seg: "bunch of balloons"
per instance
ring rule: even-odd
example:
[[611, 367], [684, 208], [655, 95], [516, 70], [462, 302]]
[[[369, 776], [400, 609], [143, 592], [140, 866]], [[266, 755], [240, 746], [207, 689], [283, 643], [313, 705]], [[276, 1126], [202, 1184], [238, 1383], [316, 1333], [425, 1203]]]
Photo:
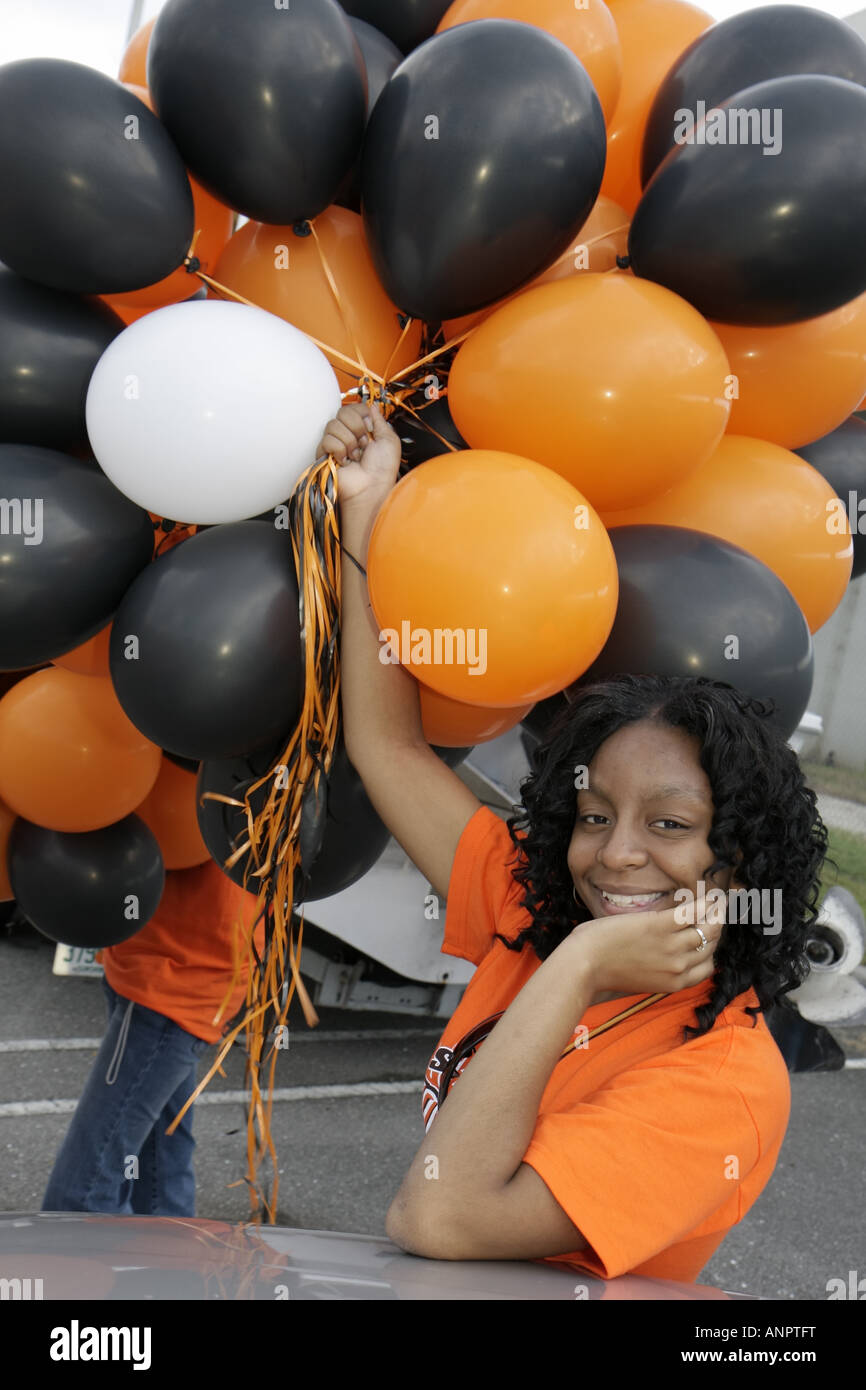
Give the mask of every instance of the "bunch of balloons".
[[[229, 858], [244, 826], [206, 791], [234, 797], [265, 773], [298, 722], [303, 692], [299, 597], [285, 506], [341, 401], [371, 394], [383, 401], [404, 444], [401, 478], [379, 514], [369, 547], [368, 584], [386, 658], [417, 677], [425, 737], [449, 763], [521, 722], [540, 735], [572, 686], [616, 670], [707, 675], [776, 701], [778, 725], [790, 734], [807, 706], [812, 680], [812, 637], [866, 566], [866, 424], [854, 415], [866, 392], [866, 46], [848, 25], [812, 10], [774, 4], [717, 24], [687, 0], [403, 0], [171, 1], [129, 44], [116, 81], [80, 64], [38, 58], [0, 66], [0, 302], [0, 894], [14, 896], [41, 931], [70, 943], [105, 945], [138, 931], [158, 904], [166, 869]], [[326, 834], [309, 883], [310, 897], [341, 891], [375, 863], [388, 835], [341, 750], [327, 790]]]

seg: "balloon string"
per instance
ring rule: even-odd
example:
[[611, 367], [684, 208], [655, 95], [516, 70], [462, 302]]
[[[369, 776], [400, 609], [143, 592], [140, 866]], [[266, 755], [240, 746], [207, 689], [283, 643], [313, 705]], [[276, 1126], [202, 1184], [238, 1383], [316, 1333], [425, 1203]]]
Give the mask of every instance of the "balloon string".
[[367, 377], [371, 375], [365, 362], [361, 348], [328, 262], [313, 220], [307, 224], [313, 237], [323, 271], [335, 301], [353, 350], [362, 368], [362, 377]]
[[[357, 361], [340, 352], [336, 349], [327, 345], [310, 333], [304, 332], [306, 336], [324, 353], [338, 359], [342, 363], [352, 368], [361, 376], [368, 375], [384, 387], [384, 381], [374, 372], [367, 370]], [[256, 308], [262, 308], [249, 299], [217, 281], [198, 269], [191, 272], [203, 281], [218, 293], [246, 306]]]
[[449, 451], [456, 452], [460, 451], [459, 446], [455, 445], [443, 437], [436, 429], [423, 419], [423, 414], [409, 405], [408, 401], [399, 396], [397, 397], [401, 409], [406, 411], [421, 423], [426, 430], [437, 438]]
[[599, 234], [587, 241], [579, 243], [579, 245], [588, 248], [617, 234], [630, 228], [631, 223], [627, 223]]
[[408, 332], [413, 322], [412, 316], [406, 316], [406, 320], [399, 338], [388, 360], [383, 374], [386, 382], [389, 380], [391, 370], [394, 360], [398, 355]]
[[473, 332], [475, 328], [470, 328], [458, 336], [401, 370], [400, 377], [405, 377], [427, 363], [434, 360], [462, 342]]

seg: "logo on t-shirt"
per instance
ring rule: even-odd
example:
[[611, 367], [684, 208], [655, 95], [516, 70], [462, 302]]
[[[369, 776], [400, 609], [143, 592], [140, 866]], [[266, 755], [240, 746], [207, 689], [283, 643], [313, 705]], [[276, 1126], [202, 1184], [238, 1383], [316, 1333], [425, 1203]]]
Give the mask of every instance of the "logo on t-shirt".
[[453, 1059], [453, 1050], [445, 1046], [439, 1046], [428, 1063], [425, 1074], [425, 1083], [422, 1099], [422, 1112], [425, 1124], [425, 1132], [429, 1129], [438, 1112], [440, 1097], [440, 1084], [443, 1074]]
[[440, 1044], [429, 1061], [425, 1074], [425, 1083], [422, 1099], [422, 1111], [425, 1123], [425, 1132], [430, 1129], [440, 1105], [456, 1080], [503, 1014], [498, 1013], [478, 1024], [463, 1037], [454, 1049]]

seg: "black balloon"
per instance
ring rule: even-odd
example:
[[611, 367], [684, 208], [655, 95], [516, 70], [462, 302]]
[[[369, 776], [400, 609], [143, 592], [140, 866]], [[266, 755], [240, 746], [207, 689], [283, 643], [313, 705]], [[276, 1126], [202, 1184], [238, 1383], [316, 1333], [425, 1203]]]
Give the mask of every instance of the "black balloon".
[[[385, 85], [403, 58], [403, 54], [385, 35], [362, 20], [351, 18], [350, 24], [359, 46], [364, 62], [367, 80], [367, 95], [366, 116], [367, 122], [374, 106]], [[361, 206], [360, 151], [359, 155], [334, 198], [334, 202], [359, 214]]]
[[94, 367], [108, 345], [126, 325], [103, 301], [75, 296], [27, 280], [0, 265], [0, 441], [36, 444], [66, 452], [86, 447], [85, 404], [87, 389]]
[[365, 228], [378, 275], [393, 302], [402, 310], [431, 324], [477, 310], [514, 291], [552, 263], [587, 219], [600, 187], [606, 156], [605, 124], [598, 98], [583, 65], [564, 45], [537, 27], [509, 20], [482, 20], [458, 26], [436, 36], [406, 58], [386, 85], [372, 113], [362, 149], [362, 199]]
[[852, 416], [835, 430], [810, 444], [794, 451], [823, 475], [840, 498], [851, 529], [854, 553], [851, 580], [856, 579], [866, 572], [866, 420]]
[[443, 747], [435, 745], [431, 745], [433, 751], [445, 765], [452, 769], [456, 769], [469, 755], [473, 750], [473, 746], [461, 747]]
[[173, 763], [184, 770], [197, 773], [200, 766], [199, 760], [186, 758], [172, 753], [166, 750], [163, 750], [166, 757]]
[[154, 545], [150, 516], [117, 490], [104, 473], [85, 462], [51, 450], [23, 444], [0, 444], [0, 497], [6, 510], [0, 534], [0, 670], [13, 670], [45, 663], [86, 641], [107, 624], [134, 578], [149, 563]]
[[[719, 104], [718, 131], [727, 135], [738, 116], [727, 113], [753, 110], [766, 120], [766, 143], [684, 143], [664, 161], [649, 184], [634, 215], [628, 238], [633, 273], [664, 285], [692, 303], [704, 316], [721, 322], [770, 326], [802, 321], [831, 311], [866, 291], [866, 88], [840, 79], [810, 75], [780, 78], [751, 87]], [[777, 134], [782, 138], [777, 153], [766, 155]], [[699, 139], [706, 135], [709, 123], [693, 132]]]
[[0, 66], [0, 185], [6, 191], [0, 209], [0, 259], [17, 273], [45, 285], [79, 294], [118, 294], [143, 288], [167, 276], [185, 260], [195, 227], [192, 192], [183, 163], [168, 133], [147, 106], [124, 86], [92, 68], [62, 60], [38, 57]]
[[674, 131], [679, 110], [696, 111], [699, 100], [707, 111], [746, 88], [774, 78], [799, 74], [820, 74], [866, 85], [866, 44], [851, 25], [818, 10], [796, 5], [771, 5], [734, 15], [704, 32], [676, 60], [658, 89], [648, 118], [643, 141], [641, 175], [644, 186], [669, 151], [675, 148]]
[[570, 702], [564, 692], [560, 692], [537, 703], [521, 721], [521, 726], [525, 729], [537, 740], [542, 740], [546, 738], [555, 721], [563, 710], [568, 708]]
[[342, 8], [350, 15], [367, 22], [383, 33], [404, 53], [408, 53], [434, 34], [436, 28], [450, 6], [452, 0], [399, 0], [399, 4], [392, 0], [342, 0]]
[[624, 673], [672, 676], [701, 676], [724, 681], [755, 698], [775, 701], [774, 721], [788, 739], [806, 710], [812, 685], [814, 664], [811, 636], [805, 618], [789, 590], [766, 565], [743, 550], [705, 533], [672, 527], [647, 525], [612, 528], [609, 533], [619, 572], [619, 600], [613, 628], [600, 655], [575, 685], [579, 687], [601, 677]]
[[253, 220], [284, 225], [317, 216], [331, 201], [358, 154], [365, 123], [366, 85], [363, 60], [346, 16], [335, 0], [293, 0], [285, 6], [232, 0], [169, 0], [158, 16], [151, 38], [147, 62], [148, 84], [157, 112], [177, 144], [193, 176], [215, 196]]
[[145, 926], [157, 909], [166, 882], [163, 859], [155, 836], [138, 816], [131, 815], [104, 828], [82, 833], [57, 832], [19, 818], [13, 823], [8, 845], [8, 866], [12, 890], [20, 910], [44, 936], [67, 945], [89, 948], [110, 947], [128, 939]]
[[441, 397], [418, 409], [417, 417], [399, 408], [389, 422], [400, 437], [403, 465], [408, 470], [429, 459], [448, 452], [448, 443], [459, 449], [466, 449], [470, 447], [459, 433], [452, 417], [445, 397]]
[[[373, 809], [361, 780], [339, 743], [328, 780], [320, 785], [317, 803], [310, 798], [304, 807], [299, 842], [301, 871], [294, 886], [295, 902], [327, 898], [349, 887], [370, 870], [387, 845], [391, 833]], [[269, 750], [243, 759], [205, 761], [200, 768], [197, 785], [198, 823], [211, 856], [235, 883], [257, 893], [261, 882], [251, 876], [256, 864], [248, 853], [228, 870], [224, 861], [248, 839], [245, 811], [218, 801], [203, 799], [206, 791], [231, 796], [242, 801], [251, 784], [276, 767], [289, 737]], [[465, 758], [470, 749], [435, 749], [436, 754], [452, 769]], [[270, 790], [267, 782], [249, 798], [254, 816], [261, 811]], [[244, 886], [244, 873], [249, 870], [251, 875]]]
[[[294, 885], [295, 901], [312, 901], [341, 891], [359, 879], [381, 855], [391, 834], [375, 812], [341, 745], [337, 751], [324, 798], [320, 795], [319, 835], [310, 835], [310, 855], [304, 854], [304, 832], [301, 837], [301, 875]], [[280, 755], [282, 747], [265, 757], [204, 762], [198, 774], [197, 791], [199, 825], [210, 854], [234, 882], [242, 886], [246, 865], [255, 866], [247, 855], [229, 870], [224, 869], [224, 860], [247, 839], [245, 812], [219, 802], [201, 799], [205, 792], [214, 792], [242, 799], [250, 784], [269, 771]], [[250, 798], [254, 814], [260, 812], [269, 792], [268, 782]], [[259, 892], [259, 881], [251, 876], [245, 885], [251, 892]], [[309, 883], [303, 892], [303, 874], [309, 874]]]
[[289, 535], [262, 521], [250, 520], [216, 526], [181, 543], [154, 561], [129, 588], [113, 622], [110, 649], [110, 669], [117, 697], [134, 726], [162, 748], [189, 759], [232, 758], [271, 744], [300, 715], [301, 663], [297, 585]]

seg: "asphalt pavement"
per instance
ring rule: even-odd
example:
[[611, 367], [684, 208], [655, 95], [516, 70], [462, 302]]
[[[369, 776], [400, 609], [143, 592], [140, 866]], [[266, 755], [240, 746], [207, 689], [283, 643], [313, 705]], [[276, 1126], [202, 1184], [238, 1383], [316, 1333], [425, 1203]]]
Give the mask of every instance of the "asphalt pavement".
[[[278, 1224], [308, 1229], [383, 1234], [385, 1212], [423, 1136], [420, 1108], [420, 1077], [442, 1028], [440, 1020], [410, 1015], [322, 1010], [320, 1028], [309, 1031], [299, 1013], [290, 1028], [289, 1048], [279, 1055], [272, 1129], [281, 1173], [276, 1213]], [[834, 1030], [853, 1064], [838, 1072], [792, 1075], [792, 1119], [776, 1170], [761, 1198], [721, 1245], [701, 1276], [701, 1282], [772, 1299], [825, 1300], [829, 1279], [866, 1276], [866, 1217], [863, 1185], [866, 1099], [866, 1027]], [[104, 1028], [103, 992], [97, 980], [52, 975], [53, 945], [34, 936], [0, 940], [0, 1210], [37, 1211], [54, 1159]], [[246, 1221], [251, 1211], [245, 1183], [244, 1056], [236, 1046], [196, 1107], [198, 1217]], [[217, 1053], [206, 1054], [200, 1075]]]

